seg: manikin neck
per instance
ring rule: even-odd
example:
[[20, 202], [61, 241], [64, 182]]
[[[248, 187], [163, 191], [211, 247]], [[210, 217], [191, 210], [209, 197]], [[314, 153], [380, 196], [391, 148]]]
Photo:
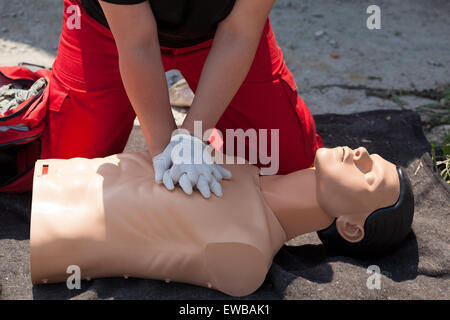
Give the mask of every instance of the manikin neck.
[[309, 169], [300, 170], [287, 175], [264, 176], [260, 176], [261, 190], [269, 206], [276, 215], [286, 234], [287, 241], [300, 235], [324, 229], [331, 225], [335, 218], [328, 215], [318, 204], [316, 193], [316, 183], [315, 168], [307, 168]]

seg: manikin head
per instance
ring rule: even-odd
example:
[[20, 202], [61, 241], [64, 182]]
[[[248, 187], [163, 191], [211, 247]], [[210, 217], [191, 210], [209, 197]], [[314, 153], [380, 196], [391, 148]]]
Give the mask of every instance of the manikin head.
[[414, 198], [410, 184], [403, 170], [376, 154], [369, 154], [365, 148], [361, 147], [353, 150], [348, 147], [338, 147], [331, 149], [322, 148], [317, 151], [315, 160], [317, 189], [317, 199], [320, 206], [326, 213], [335, 219], [332, 225], [325, 229], [318, 232], [320, 239], [330, 250], [349, 255], [379, 255], [404, 240], [411, 229], [414, 210]]

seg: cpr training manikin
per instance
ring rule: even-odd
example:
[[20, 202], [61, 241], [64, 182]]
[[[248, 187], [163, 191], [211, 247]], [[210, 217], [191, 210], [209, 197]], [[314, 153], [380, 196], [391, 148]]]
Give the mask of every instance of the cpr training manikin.
[[[215, 289], [232, 296], [246, 296], [257, 290], [262, 284], [271, 265], [274, 256], [286, 241], [302, 234], [319, 231], [323, 243], [336, 238], [344, 244], [368, 254], [377, 247], [387, 249], [401, 243], [410, 231], [414, 209], [411, 187], [403, 171], [376, 154], [371, 155], [363, 148], [338, 147], [333, 149], [322, 148], [317, 151], [314, 167], [294, 172], [288, 175], [260, 176], [258, 168], [249, 164], [239, 165], [223, 165], [232, 172], [233, 179], [222, 181], [223, 197], [204, 198], [196, 191], [189, 197], [180, 188], [170, 191], [155, 183], [151, 157], [147, 152], [123, 153], [104, 158], [88, 159], [82, 158], [41, 160], [37, 161], [34, 174], [30, 242], [32, 284], [64, 282], [68, 279], [67, 268], [74, 265], [80, 267], [82, 279], [110, 277], [133, 277], [182, 282]], [[394, 228], [395, 237], [386, 238], [386, 232], [374, 235], [370, 225], [384, 223], [383, 230]], [[365, 246], [366, 237], [371, 238], [369, 245]]]

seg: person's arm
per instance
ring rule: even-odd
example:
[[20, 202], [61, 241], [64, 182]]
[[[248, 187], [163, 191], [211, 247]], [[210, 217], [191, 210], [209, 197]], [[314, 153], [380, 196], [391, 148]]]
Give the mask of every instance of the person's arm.
[[160, 51], [160, 47], [158, 39], [156, 22], [148, 0], [142, 3], [130, 5], [118, 5], [100, 1], [101, 6], [106, 17], [115, 40], [119, 55], [119, 66], [121, 75], [127, 94], [140, 122], [149, 151], [154, 156], [162, 152], [170, 140], [172, 131], [177, 128], [171, 111], [168, 93], [168, 89]]
[[205, 129], [213, 128], [245, 79], [250, 69], [257, 49], [264, 26], [275, 0], [237, 0], [233, 9], [229, 16], [219, 24], [212, 47], [203, 68], [199, 83], [193, 103], [181, 128], [189, 130], [193, 135], [193, 121], [203, 121], [202, 126]]

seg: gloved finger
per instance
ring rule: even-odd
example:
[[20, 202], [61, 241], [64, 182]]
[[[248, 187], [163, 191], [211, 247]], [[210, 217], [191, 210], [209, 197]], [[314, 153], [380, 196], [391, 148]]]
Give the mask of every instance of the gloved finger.
[[178, 182], [181, 187], [186, 194], [191, 195], [193, 191], [192, 185], [188, 177], [187, 178], [187, 174], [183, 174], [180, 178]]
[[206, 181], [209, 184], [214, 177], [213, 178], [212, 171], [213, 166], [209, 165], [200, 165], [202, 166], [198, 166], [197, 169], [199, 176], [203, 176], [203, 177]]
[[169, 173], [170, 171], [170, 176], [172, 179], [174, 183], [180, 182], [179, 181], [180, 179], [183, 174], [186, 174], [180, 165], [174, 165], [170, 168]]
[[185, 170], [187, 171], [186, 173], [189, 179], [190, 180], [192, 185], [196, 185], [198, 181], [199, 177], [199, 172], [192, 166], [188, 169], [190, 170]]
[[230, 171], [219, 165], [215, 165], [215, 166], [219, 171], [222, 175], [224, 180], [225, 179], [231, 179], [232, 175]]
[[163, 178], [163, 182], [165, 186], [168, 190], [173, 190], [174, 188], [174, 184], [172, 178], [171, 178], [169, 170], [166, 170], [164, 173]]
[[223, 195], [222, 188], [220, 184], [217, 180], [213, 179], [212, 180], [210, 184], [210, 188], [213, 193], [218, 197], [222, 197]]
[[204, 175], [200, 175], [196, 186], [197, 188], [203, 196], [205, 198], [210, 198], [211, 194], [209, 184]]
[[213, 166], [212, 170], [212, 174], [217, 181], [219, 181], [223, 179], [223, 177], [219, 170], [216, 166]]
[[153, 164], [155, 175], [155, 180], [157, 183], [161, 183], [163, 178], [164, 173], [168, 168], [167, 162], [162, 156], [158, 156], [154, 158], [153, 159]]
[[163, 178], [164, 172], [162, 168], [157, 168], [159, 167], [154, 166], [155, 178], [155, 182], [159, 184], [161, 183]]

